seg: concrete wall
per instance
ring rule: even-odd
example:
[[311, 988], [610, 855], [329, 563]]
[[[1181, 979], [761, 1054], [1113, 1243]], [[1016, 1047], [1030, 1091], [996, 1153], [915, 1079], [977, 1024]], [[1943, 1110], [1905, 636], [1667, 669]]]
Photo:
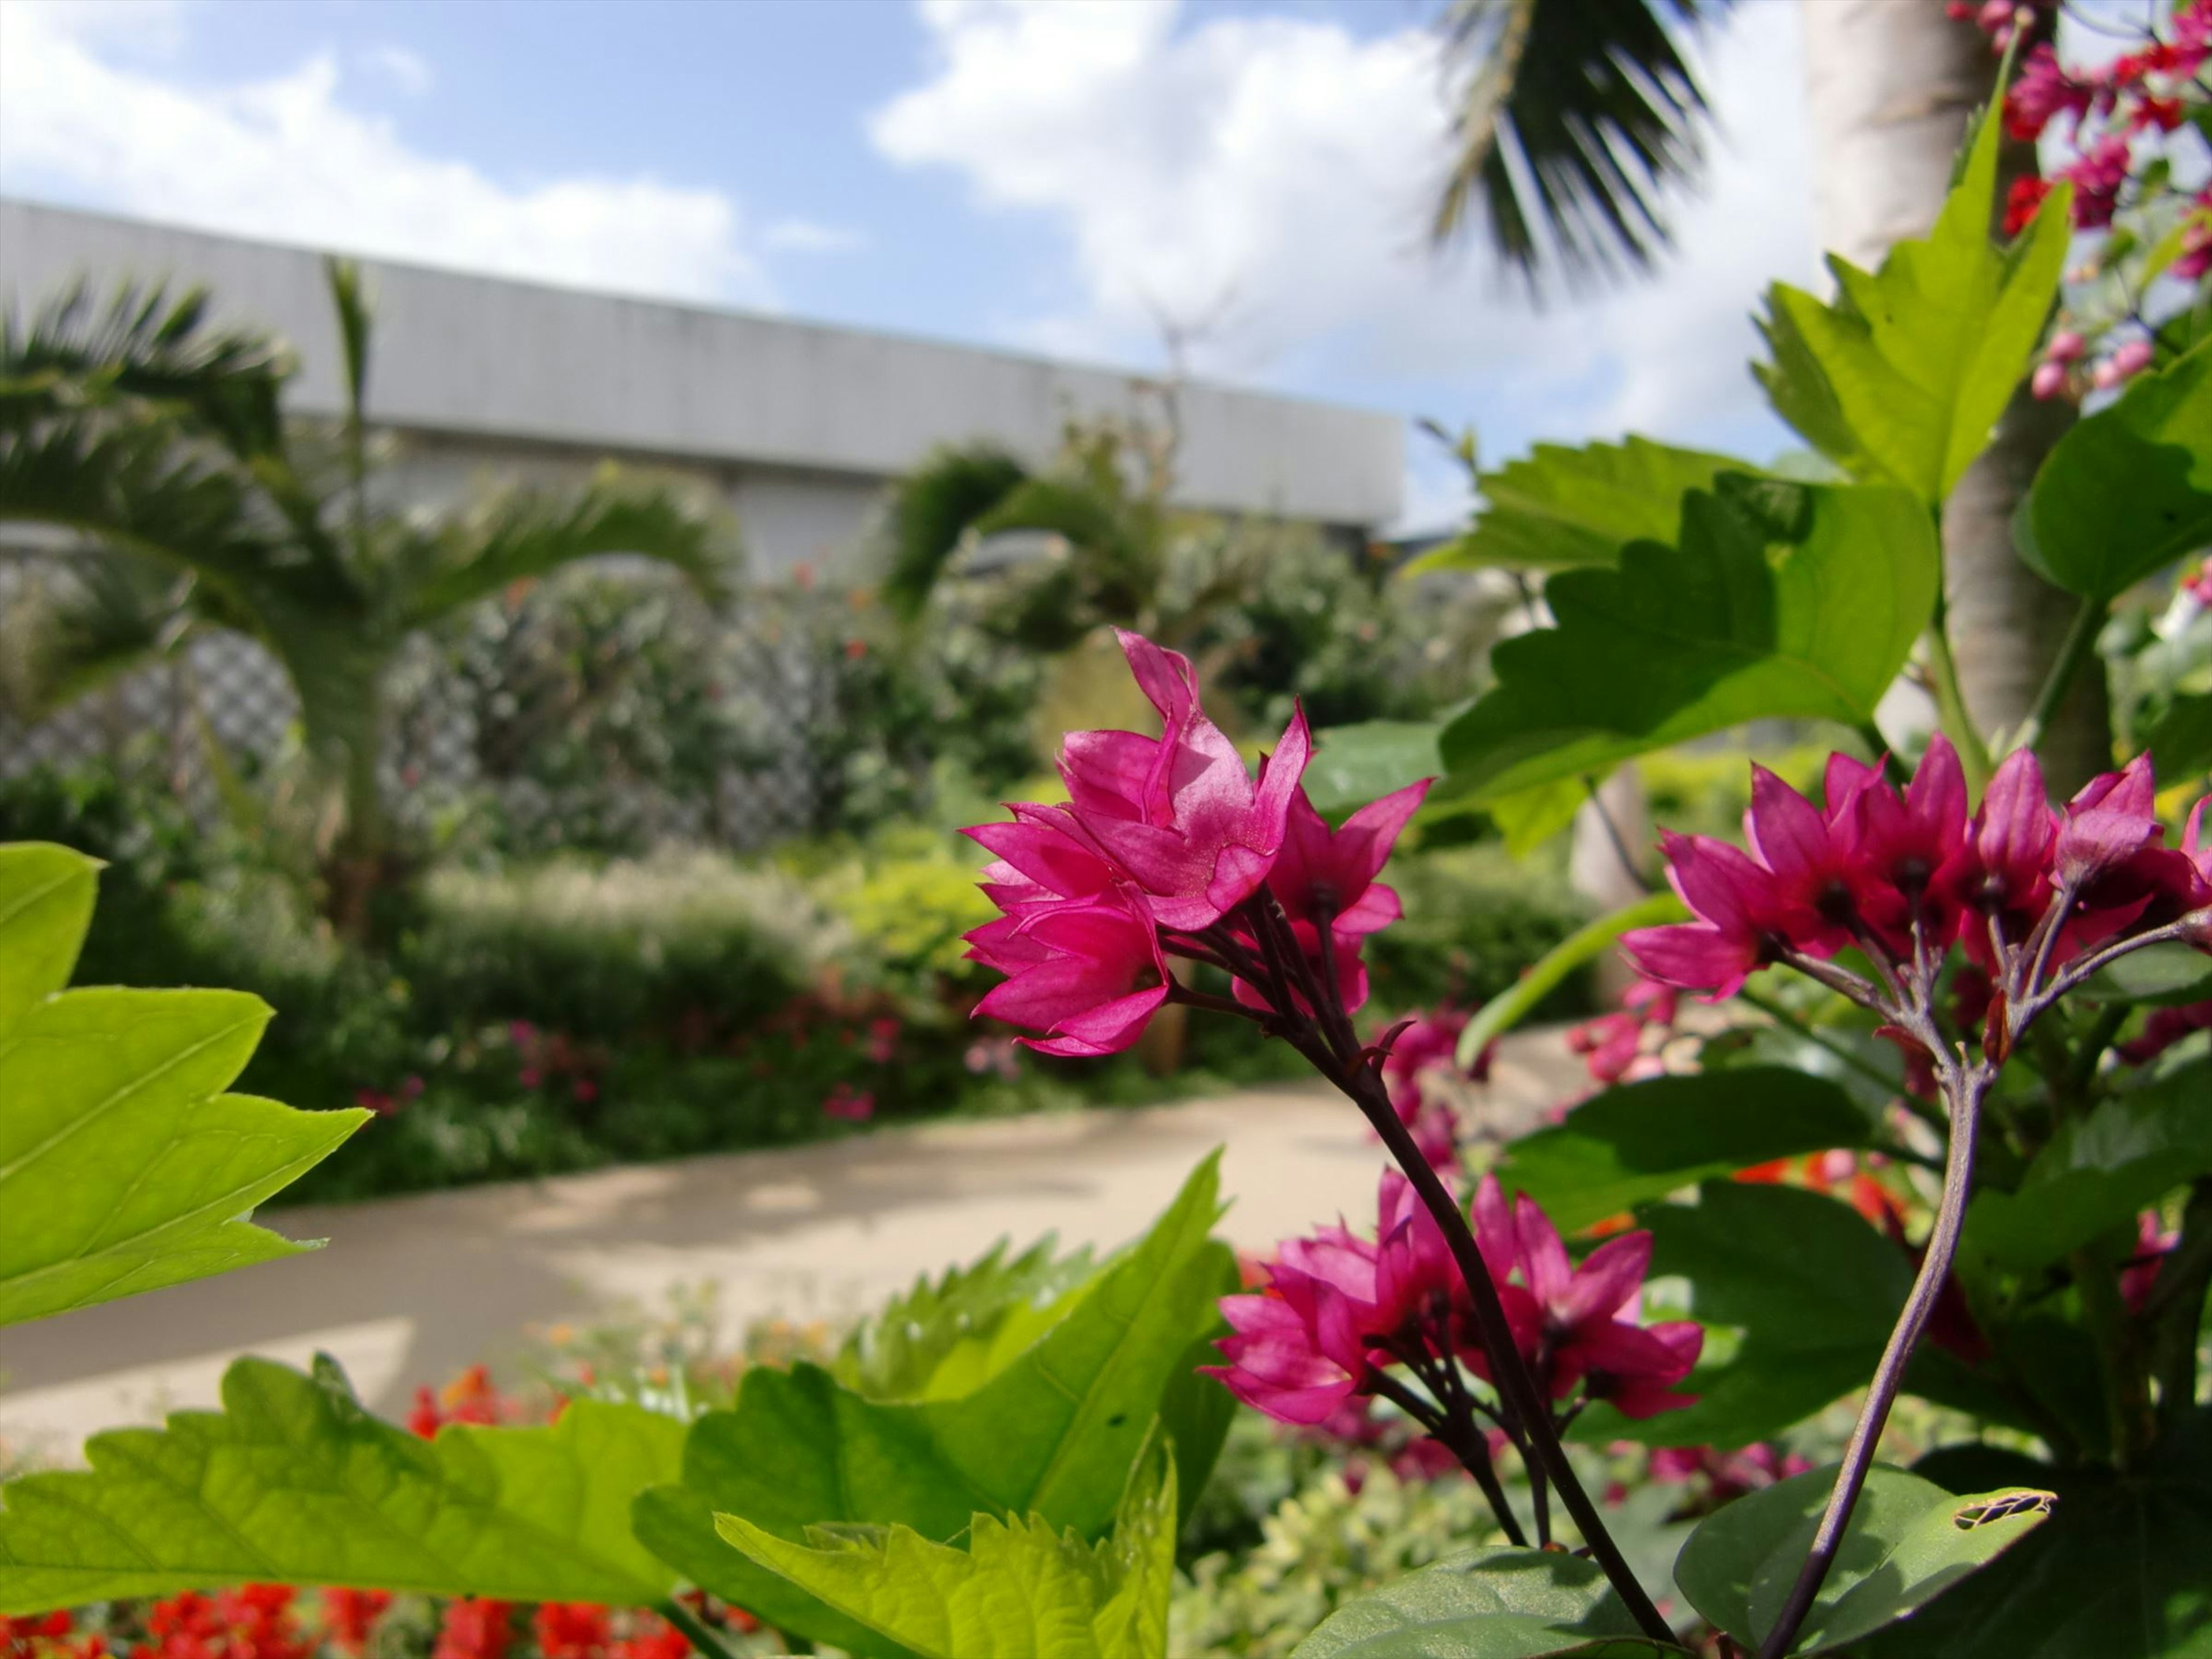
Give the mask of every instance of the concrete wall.
[[[1126, 374], [926, 341], [366, 261], [379, 317], [369, 398], [379, 423], [438, 440], [417, 462], [424, 488], [440, 489], [483, 469], [512, 472], [526, 457], [558, 474], [602, 453], [697, 471], [739, 508], [748, 542], [766, 567], [830, 562], [857, 538], [888, 480], [939, 441], [988, 436], [1035, 460], [1048, 452], [1070, 412], [1155, 412], [1140, 379]], [[301, 356], [294, 405], [306, 412], [334, 411], [340, 398], [336, 337], [317, 253], [7, 200], [0, 203], [0, 303], [27, 311], [74, 276], [89, 275], [100, 298], [125, 276], [210, 285], [222, 316], [280, 331]], [[1396, 516], [1401, 502], [1404, 428], [1396, 416], [1195, 384], [1182, 391], [1182, 497], [1192, 506], [1277, 514], [1347, 530], [1372, 528]]]

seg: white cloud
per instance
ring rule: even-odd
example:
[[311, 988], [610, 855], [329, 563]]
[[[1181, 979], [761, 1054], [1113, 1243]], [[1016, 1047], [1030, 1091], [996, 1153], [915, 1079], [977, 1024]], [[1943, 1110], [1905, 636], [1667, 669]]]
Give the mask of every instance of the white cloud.
[[410, 96], [419, 96], [429, 90], [434, 79], [430, 65], [416, 53], [398, 45], [386, 44], [369, 49], [363, 56], [367, 65], [400, 92]]
[[762, 242], [769, 250], [810, 253], [834, 253], [856, 251], [866, 246], [866, 234], [851, 227], [828, 224], [799, 218], [790, 218], [770, 222], [763, 232]]
[[1447, 148], [1443, 73], [1431, 35], [1417, 26], [1365, 39], [1314, 16], [1182, 13], [1173, 0], [921, 0], [935, 52], [927, 78], [875, 112], [870, 132], [895, 163], [957, 167], [985, 207], [1050, 214], [1067, 228], [1083, 300], [1074, 311], [1012, 320], [1010, 332], [1046, 348], [1119, 357], [1157, 345], [1159, 319], [1217, 319], [1194, 356], [1200, 369], [1388, 401], [1455, 399], [1431, 412], [1526, 435], [1601, 435], [1627, 428], [1711, 442], [1765, 431], [1744, 363], [1754, 343], [1747, 313], [1765, 280], [1809, 277], [1814, 264], [1795, 7], [1742, 7], [1711, 44], [1705, 76], [1723, 127], [1705, 192], [1676, 214], [1681, 251], [1654, 281], [1534, 313], [1480, 253], [1439, 263], [1424, 246], [1425, 216]]
[[334, 58], [320, 53], [276, 79], [210, 88], [170, 79], [135, 58], [108, 6], [8, 0], [0, 6], [0, 189], [246, 235], [644, 295], [770, 303], [773, 296], [733, 201], [719, 191], [671, 185], [649, 177], [569, 176], [520, 185], [495, 180], [470, 164], [426, 154], [406, 142], [390, 120], [347, 103]]

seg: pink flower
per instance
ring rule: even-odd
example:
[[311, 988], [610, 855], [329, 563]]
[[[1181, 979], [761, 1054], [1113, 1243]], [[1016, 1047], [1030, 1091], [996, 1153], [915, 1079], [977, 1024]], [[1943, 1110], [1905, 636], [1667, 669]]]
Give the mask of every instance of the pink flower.
[[1644, 1023], [1632, 1012], [1620, 1012], [1602, 1015], [1568, 1031], [1568, 1048], [1584, 1056], [1586, 1068], [1594, 1081], [1608, 1085], [1622, 1080], [1641, 1055]]
[[2069, 385], [2067, 367], [2059, 362], [2047, 361], [2037, 366], [2031, 376], [2031, 392], [2036, 398], [2047, 401], [2064, 395]]
[[[1692, 1404], [1697, 1397], [1673, 1391], [1693, 1367], [1702, 1349], [1703, 1328], [1693, 1322], [1669, 1322], [1643, 1328], [1632, 1317], [1650, 1261], [1652, 1237], [1647, 1231], [1617, 1235], [1595, 1249], [1579, 1267], [1572, 1263], [1557, 1231], [1538, 1206], [1524, 1194], [1509, 1212], [1495, 1176], [1484, 1177], [1473, 1208], [1478, 1245], [1499, 1293], [1522, 1354], [1551, 1399], [1565, 1399], [1580, 1384], [1589, 1399], [1607, 1401], [1628, 1417], [1642, 1419]], [[1480, 1348], [1462, 1356], [1480, 1374], [1488, 1374]], [[1519, 1284], [1507, 1282], [1517, 1270]]]
[[2147, 339], [2136, 338], [2124, 343], [2095, 368], [2092, 378], [2094, 385], [2100, 390], [2110, 390], [2131, 379], [2150, 367], [2154, 360], [2154, 348]]
[[1102, 855], [1076, 817], [1064, 808], [1023, 803], [1009, 805], [1013, 819], [971, 827], [962, 831], [999, 856], [984, 873], [984, 891], [1004, 909], [1012, 912], [1060, 899], [1092, 899], [1112, 885], [1117, 874], [1115, 866]]
[[2045, 350], [2045, 362], [2064, 365], [2079, 361], [2087, 349], [2084, 336], [2075, 331], [2067, 329], [2053, 336]]
[[1463, 1291], [1443, 1236], [1403, 1176], [1394, 1169], [1384, 1171], [1378, 1194], [1377, 1238], [1364, 1242], [1340, 1225], [1321, 1227], [1310, 1237], [1284, 1242], [1261, 1294], [1224, 1297], [1219, 1304], [1233, 1334], [1217, 1343], [1228, 1364], [1201, 1368], [1224, 1382], [1240, 1400], [1279, 1421], [1311, 1425], [1334, 1419], [1352, 1397], [1371, 1391], [1372, 1372], [1401, 1361], [1392, 1348], [1412, 1343], [1431, 1353], [1447, 1353]]
[[1458, 1040], [1470, 1017], [1468, 1012], [1445, 1003], [1405, 1024], [1397, 1032], [1381, 1070], [1390, 1102], [1425, 1160], [1438, 1170], [1458, 1169], [1459, 1116], [1449, 1096], [1448, 1080], [1463, 1076], [1470, 1082], [1486, 1081], [1496, 1040], [1484, 1048], [1473, 1068], [1462, 1073], [1456, 1059]]
[[1124, 890], [1091, 901], [1073, 902], [1002, 917], [967, 933], [969, 957], [1010, 975], [980, 1000], [975, 1012], [1046, 1035], [1019, 1040], [1043, 1053], [1096, 1057], [1131, 1047], [1169, 994], [1169, 976], [1155, 928], [1139, 902]]
[[1281, 850], [1267, 876], [1267, 885], [1292, 921], [1313, 924], [1326, 912], [1334, 932], [1341, 938], [1370, 935], [1399, 919], [1403, 911], [1396, 891], [1376, 880], [1405, 826], [1420, 805], [1433, 780], [1423, 780], [1358, 808], [1334, 831], [1313, 807], [1301, 786], [1291, 795]]
[[1294, 714], [1257, 786], [1237, 750], [1200, 709], [1194, 676], [1188, 659], [1124, 630], [1117, 635], [1139, 684], [1161, 715], [1164, 733], [1156, 739], [1115, 731], [1068, 733], [1060, 764], [1076, 817], [1090, 837], [1140, 890], [1158, 924], [1181, 932], [1204, 928], [1259, 888], [1283, 846], [1291, 799], [1310, 756], [1310, 738], [1302, 710]]
[[2144, 1211], [2139, 1215], [2136, 1260], [2119, 1274], [2120, 1290], [2124, 1303], [2130, 1312], [2140, 1314], [2154, 1288], [2165, 1256], [2179, 1243], [2179, 1235], [2164, 1230], [2157, 1211]]
[[821, 1111], [824, 1116], [842, 1121], [857, 1122], [868, 1121], [872, 1117], [875, 1103], [872, 1093], [854, 1091], [848, 1083], [838, 1082], [821, 1103]]
[[1771, 871], [1738, 849], [1712, 838], [1667, 833], [1662, 836], [1670, 884], [1699, 921], [1632, 931], [1622, 937], [1622, 946], [1644, 977], [1684, 989], [1705, 991], [1715, 1000], [1733, 995], [1750, 974], [1774, 960], [1785, 940], [1786, 906]]
[[1967, 952], [1986, 970], [1997, 969], [1989, 934], [1994, 927], [2010, 945], [2024, 941], [2048, 906], [2051, 895], [2049, 872], [2058, 820], [2049, 806], [2039, 763], [2032, 751], [2020, 749], [1999, 764], [1966, 840], [1939, 878], [1946, 896], [1969, 918], [1962, 933]]
[[2087, 230], [2109, 227], [2117, 208], [2118, 193], [2129, 173], [2132, 156], [2125, 137], [2108, 133], [2062, 172], [2075, 185], [2074, 210], [2075, 226]]
[[[1902, 797], [1874, 769], [1866, 769], [1847, 809], [1858, 853], [1850, 872], [1852, 907], [1857, 915], [1901, 953], [1909, 953], [1915, 920], [1930, 951], [1940, 955], [1955, 938], [1962, 920], [1957, 902], [1937, 881], [1938, 873], [1960, 856], [1967, 832], [1967, 794], [1962, 767], [1950, 742], [1940, 733], [1933, 737]], [[1827, 791], [1832, 806], [1838, 792], [1839, 768], [1832, 761]]]
[[2094, 95], [2092, 88], [2069, 77], [2059, 64], [2054, 49], [2046, 43], [2032, 49], [2005, 99], [2006, 132], [2015, 140], [2032, 141], [2039, 137], [2050, 122], [2062, 113], [2072, 114], [2077, 120], [2089, 112]]

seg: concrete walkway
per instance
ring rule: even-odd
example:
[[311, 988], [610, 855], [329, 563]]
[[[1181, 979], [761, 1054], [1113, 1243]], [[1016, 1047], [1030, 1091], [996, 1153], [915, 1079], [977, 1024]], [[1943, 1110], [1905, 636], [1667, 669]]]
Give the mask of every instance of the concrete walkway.
[[[299, 1364], [319, 1348], [337, 1356], [368, 1404], [387, 1414], [402, 1409], [416, 1384], [442, 1382], [470, 1362], [513, 1359], [532, 1328], [635, 1308], [661, 1310], [672, 1288], [714, 1281], [729, 1331], [769, 1316], [843, 1321], [865, 1311], [918, 1274], [977, 1255], [1004, 1235], [1021, 1244], [1054, 1231], [1063, 1244], [1116, 1245], [1145, 1228], [1208, 1149], [1224, 1146], [1224, 1237], [1253, 1251], [1334, 1214], [1370, 1222], [1382, 1154], [1351, 1105], [1323, 1086], [1299, 1085], [1178, 1105], [923, 1125], [822, 1144], [349, 1205], [280, 1210], [270, 1220], [289, 1237], [329, 1239], [325, 1249], [0, 1333], [0, 1439], [40, 1458], [70, 1457], [88, 1431], [216, 1402], [216, 1381], [230, 1359], [248, 1351]], [[1510, 1038], [1481, 1109], [1486, 1127], [1519, 1128], [1543, 1106], [1578, 1091], [1581, 1068], [1553, 1032]]]

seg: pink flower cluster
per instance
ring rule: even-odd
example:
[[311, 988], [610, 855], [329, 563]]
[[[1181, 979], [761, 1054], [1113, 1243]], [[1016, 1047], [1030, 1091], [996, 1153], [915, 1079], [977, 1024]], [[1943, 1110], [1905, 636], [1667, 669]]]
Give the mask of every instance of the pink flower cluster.
[[[1472, 1326], [1468, 1294], [1440, 1230], [1395, 1169], [1381, 1180], [1376, 1237], [1363, 1240], [1339, 1224], [1281, 1244], [1261, 1292], [1223, 1298], [1222, 1310], [1234, 1333], [1218, 1344], [1227, 1364], [1207, 1369], [1244, 1402], [1283, 1422], [1310, 1425], [1339, 1420], [1347, 1403], [1382, 1389], [1383, 1374], [1400, 1365], [1429, 1376], [1455, 1362], [1487, 1380], [1490, 1368]], [[1474, 1206], [1477, 1245], [1505, 1309], [1516, 1348], [1547, 1399], [1607, 1400], [1629, 1417], [1644, 1418], [1692, 1403], [1694, 1397], [1673, 1391], [1696, 1363], [1704, 1332], [1691, 1321], [1639, 1326], [1634, 1314], [1651, 1255], [1651, 1235], [1637, 1231], [1610, 1238], [1577, 1267], [1547, 1216], [1523, 1194], [1509, 1207], [1495, 1177], [1485, 1178]]]
[[1676, 988], [1642, 979], [1623, 993], [1621, 1008], [1571, 1029], [1567, 1035], [1568, 1048], [1584, 1057], [1585, 1066], [1593, 1081], [1607, 1085], [1624, 1081], [1638, 1081], [1664, 1073], [1666, 1063], [1650, 1044], [1655, 1033], [1662, 1042], [1671, 1035], [1679, 1009]]
[[[1972, 817], [1956, 751], [1939, 734], [1902, 794], [1875, 769], [1838, 754], [1827, 765], [1824, 806], [1816, 806], [1764, 768], [1756, 768], [1745, 828], [1749, 853], [1708, 837], [1667, 835], [1670, 881], [1698, 920], [1630, 933], [1622, 943], [1647, 978], [1725, 998], [1756, 969], [1778, 961], [1826, 961], [1850, 945], [1890, 966], [1941, 957], [1956, 942], [1983, 968], [1996, 974], [2023, 948], [2057, 930], [2041, 962], [2052, 966], [2123, 932], [2172, 922], [2212, 905], [2212, 851], [2200, 802], [2180, 849], [2164, 847], [2148, 756], [2091, 781], [2059, 812], [2050, 807], [2037, 758], [2023, 749], [2003, 761]], [[2212, 921], [2191, 942], [2212, 950]]]
[[967, 934], [970, 957], [1007, 975], [975, 1010], [1041, 1035], [1023, 1040], [1044, 1053], [1090, 1057], [1127, 1049], [1174, 992], [1170, 954], [1230, 966], [1238, 1001], [1255, 1008], [1277, 1007], [1276, 988], [1255, 982], [1255, 964], [1267, 951], [1253, 901], [1271, 900], [1302, 957], [1301, 981], [1284, 993], [1302, 1013], [1313, 1013], [1304, 987], [1334, 981], [1347, 1012], [1365, 1000], [1363, 940], [1401, 915], [1396, 893], [1375, 879], [1428, 787], [1419, 782], [1364, 806], [1334, 831], [1311, 805], [1301, 785], [1312, 744], [1302, 710], [1295, 714], [1255, 778], [1228, 738], [1203, 714], [1190, 662], [1137, 635], [1118, 635], [1135, 679], [1161, 718], [1159, 737], [1106, 730], [1068, 733], [1059, 766], [1070, 798], [1066, 805], [1012, 804], [1012, 819], [966, 830], [997, 858], [984, 873], [984, 889], [1004, 915]]

